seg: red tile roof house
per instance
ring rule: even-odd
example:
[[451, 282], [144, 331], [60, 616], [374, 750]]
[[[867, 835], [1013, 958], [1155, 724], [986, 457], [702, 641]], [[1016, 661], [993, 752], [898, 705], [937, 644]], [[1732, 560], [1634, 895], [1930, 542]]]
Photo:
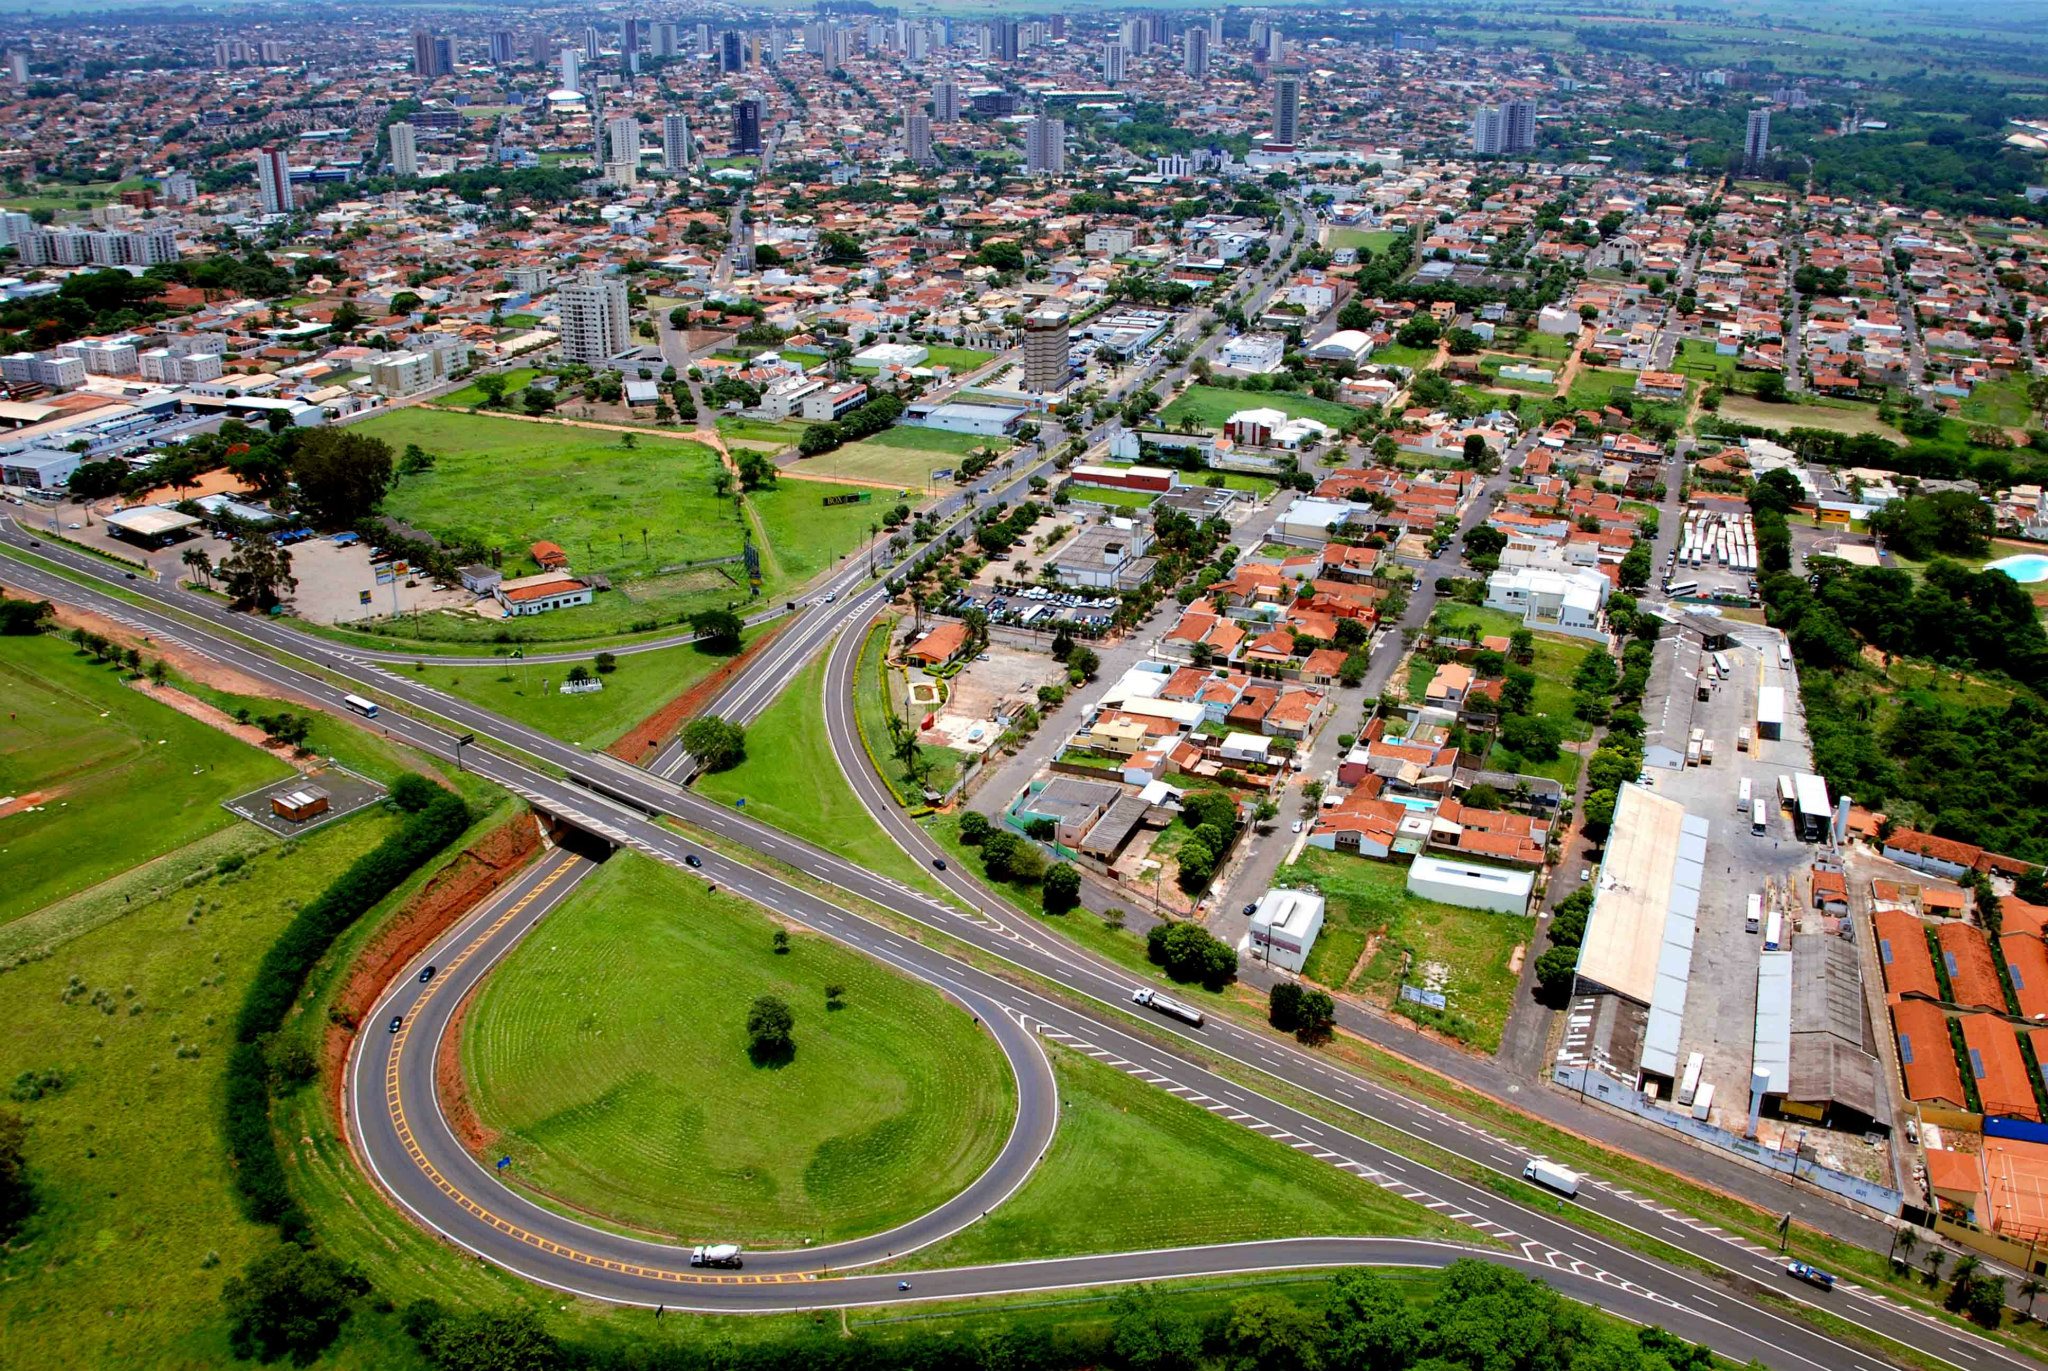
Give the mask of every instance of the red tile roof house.
[[2002, 987], [1988, 939], [1982, 929], [1957, 922], [1945, 922], [1936, 929], [1937, 936], [1950, 984], [1952, 1002], [1962, 1006], [2000, 1012], [2006, 1008]]
[[1945, 1016], [1936, 1004], [1910, 1000], [1897, 1003], [1891, 1009], [1907, 1096], [1920, 1103], [1943, 1103], [1959, 1110], [1968, 1107]]

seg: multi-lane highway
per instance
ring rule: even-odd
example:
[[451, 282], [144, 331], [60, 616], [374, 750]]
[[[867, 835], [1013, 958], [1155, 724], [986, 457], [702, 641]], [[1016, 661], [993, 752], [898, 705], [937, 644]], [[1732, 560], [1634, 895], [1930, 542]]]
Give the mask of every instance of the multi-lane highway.
[[[1528, 1157], [1513, 1145], [1345, 1072], [1292, 1044], [1218, 1020], [1196, 1030], [1158, 1019], [1137, 1032], [1123, 1013], [1136, 980], [1006, 911], [956, 871], [946, 875], [966, 913], [610, 759], [590, 755], [292, 631], [159, 586], [115, 584], [112, 572], [68, 551], [43, 549], [103, 590], [17, 563], [4, 578], [19, 589], [90, 609], [233, 665], [287, 692], [339, 713], [344, 688], [390, 700], [373, 725], [434, 755], [453, 755], [451, 726], [478, 734], [464, 763], [580, 829], [671, 864], [697, 854], [704, 878], [937, 986], [967, 1005], [996, 1005], [1003, 1018], [1426, 1205], [1570, 1290], [1622, 1312], [1652, 1318], [1731, 1355], [1783, 1366], [1840, 1366], [1839, 1346], [1800, 1323], [1748, 1302], [1742, 1292], [1762, 1284], [1787, 1301], [1806, 1297], [1766, 1251], [1607, 1186], [1588, 1185], [1579, 1203], [1733, 1273], [1713, 1282], [1590, 1233], [1555, 1211], [1523, 1205], [1485, 1184], [1427, 1166], [1329, 1121], [1341, 1109], [1453, 1154], [1485, 1176], [1517, 1175]], [[392, 1199], [429, 1227], [536, 1280], [605, 1298], [709, 1307], [789, 1307], [890, 1298], [900, 1294], [888, 1278], [836, 1278], [828, 1292], [813, 1279], [689, 1285], [685, 1299], [671, 1251], [608, 1247], [605, 1234], [545, 1227], [567, 1221], [517, 1196], [467, 1160], [429, 1096], [408, 1094], [401, 1071], [395, 1116], [389, 1087], [376, 1109], [352, 1109], [351, 1126]], [[1375, 1242], [1299, 1243], [1133, 1255], [915, 1276], [911, 1296], [960, 1295], [1232, 1269], [1420, 1258], [1422, 1248]], [[1996, 1362], [2029, 1364], [1987, 1342], [1846, 1285], [1825, 1297], [1833, 1314], [1968, 1371]], [[651, 815], [671, 815], [794, 868], [854, 900], [826, 900], [812, 887], [691, 843]], [[452, 1003], [460, 969], [443, 992], [397, 985], [398, 1004], [425, 1039], [435, 1003]], [[907, 923], [926, 925], [971, 946], [995, 973], [903, 935]], [[403, 1049], [371, 1022], [350, 1068]], [[541, 895], [515, 916], [506, 904], [486, 913], [509, 929], [544, 912]], [[428, 955], [453, 968], [461, 935], [482, 933], [475, 919]], [[509, 942], [489, 942], [470, 956], [479, 975]], [[26, 544], [25, 534], [0, 526], [0, 555]], [[756, 1264], [767, 1275], [802, 1276], [803, 1264]], [[556, 767], [596, 781], [606, 794], [558, 779]], [[860, 899], [890, 911], [894, 924], [861, 914]], [[1319, 1099], [1321, 1118], [1276, 1096]], [[143, 598], [148, 609], [114, 596], [122, 589]], [[1020, 1129], [1051, 1126], [1020, 1115]]]

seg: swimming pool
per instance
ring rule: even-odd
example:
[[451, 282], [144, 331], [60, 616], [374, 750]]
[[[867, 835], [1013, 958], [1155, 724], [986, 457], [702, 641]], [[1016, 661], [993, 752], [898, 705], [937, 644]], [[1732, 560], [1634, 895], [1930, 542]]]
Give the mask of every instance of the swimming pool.
[[1987, 564], [1985, 569], [2000, 571], [2015, 581], [2025, 584], [2032, 584], [2048, 580], [2048, 556], [2028, 554], [2004, 558]]

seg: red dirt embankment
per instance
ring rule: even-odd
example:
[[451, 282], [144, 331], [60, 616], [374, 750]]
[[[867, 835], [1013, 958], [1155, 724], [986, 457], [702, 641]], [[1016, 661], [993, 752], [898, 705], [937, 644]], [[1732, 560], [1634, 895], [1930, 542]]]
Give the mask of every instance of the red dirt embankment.
[[420, 890], [382, 928], [351, 969], [337, 1002], [325, 1039], [323, 1055], [339, 1099], [343, 1064], [350, 1040], [382, 988], [407, 963], [519, 871], [542, 848], [535, 817], [524, 809], [474, 840]]
[[622, 761], [637, 765], [645, 761], [648, 754], [671, 738], [686, 720], [699, 711], [757, 654], [768, 646], [793, 619], [791, 615], [778, 621], [751, 644], [705, 678], [649, 716], [605, 749], [607, 753]]

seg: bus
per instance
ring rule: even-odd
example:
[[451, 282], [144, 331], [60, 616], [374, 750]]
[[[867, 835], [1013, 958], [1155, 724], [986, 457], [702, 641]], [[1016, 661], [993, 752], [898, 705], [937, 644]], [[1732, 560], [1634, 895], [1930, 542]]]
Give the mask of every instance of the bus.
[[1778, 783], [1779, 798], [1781, 805], [1787, 808], [1793, 807], [1797, 801], [1792, 776], [1788, 773], [1780, 776]]
[[1745, 932], [1753, 935], [1758, 933], [1761, 929], [1763, 904], [1761, 894], [1752, 893], [1747, 896], [1747, 904], [1745, 918]]
[[365, 717], [374, 718], [378, 716], [379, 706], [373, 701], [354, 694], [344, 694], [343, 703], [351, 710]]
[[1779, 664], [1782, 669], [1790, 669], [1793, 664], [1793, 657], [1788, 643], [1780, 642], [1778, 649]]
[[1698, 591], [1698, 581], [1681, 581], [1680, 582], [1668, 583], [1665, 588], [1666, 596], [1681, 597], [1690, 595]]
[[1738, 813], [1748, 813], [1752, 807], [1753, 787], [1752, 778], [1744, 777], [1740, 780], [1738, 795]]
[[1733, 676], [1733, 660], [1727, 652], [1719, 651], [1712, 654], [1712, 658], [1720, 674], [1725, 679]]
[[1758, 797], [1752, 803], [1752, 829], [1753, 835], [1761, 836], [1766, 834], [1768, 826], [1768, 806], [1765, 799]]

